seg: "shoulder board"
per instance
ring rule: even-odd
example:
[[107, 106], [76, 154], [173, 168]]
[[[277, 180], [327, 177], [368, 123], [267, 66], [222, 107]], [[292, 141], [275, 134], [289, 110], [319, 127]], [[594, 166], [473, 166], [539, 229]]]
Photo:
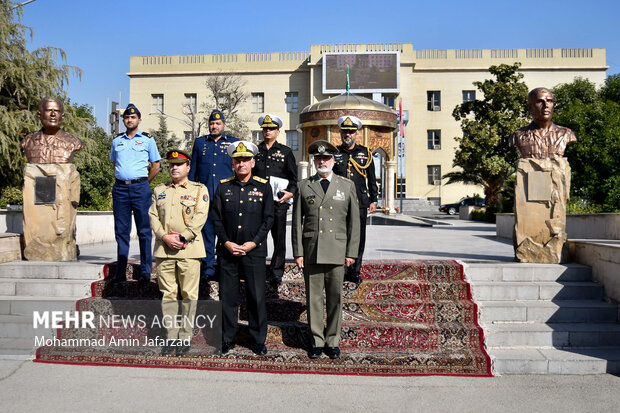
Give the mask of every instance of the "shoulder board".
[[220, 180], [220, 183], [225, 183], [230, 181], [234, 179], [234, 176], [227, 178], [225, 178]]
[[115, 138], [120, 136], [124, 135], [124, 132], [120, 132], [122, 133], [116, 133], [118, 134], [114, 135]]
[[148, 138], [152, 138], [152, 135], [150, 133], [146, 132], [142, 132], [142, 135], [148, 137]]
[[257, 176], [253, 176], [253, 179], [259, 182], [264, 184], [268, 182], [268, 180]]

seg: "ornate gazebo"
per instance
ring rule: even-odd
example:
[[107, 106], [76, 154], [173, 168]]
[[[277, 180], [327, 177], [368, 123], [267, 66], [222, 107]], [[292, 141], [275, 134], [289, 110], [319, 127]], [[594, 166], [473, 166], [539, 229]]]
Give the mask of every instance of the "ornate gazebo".
[[311, 143], [317, 140], [326, 140], [336, 145], [340, 145], [341, 143], [337, 120], [340, 116], [352, 115], [362, 119], [363, 126], [358, 137], [358, 142], [370, 148], [374, 153], [382, 152], [386, 160], [384, 164], [386, 180], [384, 184], [386, 203], [390, 211], [394, 212], [396, 159], [396, 133], [398, 126], [398, 117], [396, 112], [388, 106], [373, 100], [353, 94], [343, 94], [305, 107], [300, 114], [300, 124], [297, 128], [302, 130], [303, 149], [300, 165], [300, 179], [306, 177], [308, 173], [308, 148]]

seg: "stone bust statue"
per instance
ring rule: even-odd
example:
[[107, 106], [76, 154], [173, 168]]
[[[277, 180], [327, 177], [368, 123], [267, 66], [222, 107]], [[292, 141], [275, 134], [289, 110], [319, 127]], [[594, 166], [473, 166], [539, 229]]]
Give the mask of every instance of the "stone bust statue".
[[42, 129], [34, 133], [28, 135], [21, 141], [21, 146], [25, 151], [26, 158], [28, 163], [48, 164], [57, 163], [71, 163], [74, 152], [81, 150], [84, 146], [83, 142], [75, 136], [66, 132], [61, 129], [62, 123], [64, 119], [64, 105], [57, 98], [47, 97], [40, 100], [38, 111], [38, 116], [42, 124]]
[[556, 125], [552, 122], [552, 118], [554, 110], [554, 95], [549, 89], [543, 88], [536, 88], [528, 93], [528, 108], [532, 116], [533, 120], [529, 125], [515, 131], [510, 138], [510, 143], [518, 148], [522, 158], [534, 158], [538, 159], [551, 158], [562, 158], [567, 145], [570, 142], [576, 141], [576, 137], [571, 129]]

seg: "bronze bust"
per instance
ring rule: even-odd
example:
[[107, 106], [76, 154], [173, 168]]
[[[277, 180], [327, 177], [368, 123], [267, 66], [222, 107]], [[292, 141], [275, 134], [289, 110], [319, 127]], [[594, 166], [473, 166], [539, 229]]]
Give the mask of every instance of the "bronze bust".
[[554, 95], [549, 89], [543, 88], [536, 88], [529, 92], [528, 97], [528, 108], [534, 121], [529, 125], [515, 131], [510, 138], [510, 143], [518, 148], [522, 158], [534, 158], [538, 159], [551, 158], [562, 158], [567, 145], [570, 142], [576, 141], [576, 137], [571, 129], [556, 125], [552, 122], [552, 118], [554, 109]]
[[64, 118], [64, 105], [57, 98], [46, 97], [39, 102], [38, 116], [42, 124], [42, 129], [37, 132], [28, 135], [21, 141], [21, 146], [25, 151], [26, 158], [28, 163], [48, 164], [55, 163], [71, 163], [74, 152], [81, 150], [84, 146], [83, 142], [77, 137], [60, 129]]

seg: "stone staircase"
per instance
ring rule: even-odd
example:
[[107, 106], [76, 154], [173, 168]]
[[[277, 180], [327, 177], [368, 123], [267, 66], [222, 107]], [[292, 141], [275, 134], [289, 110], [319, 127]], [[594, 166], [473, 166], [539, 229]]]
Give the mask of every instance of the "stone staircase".
[[33, 311], [54, 310], [66, 311], [74, 310], [76, 300], [90, 295], [90, 286], [93, 281], [102, 278], [102, 265], [79, 262], [40, 262], [15, 261], [0, 264], [0, 359], [21, 359], [30, 358], [33, 354], [35, 335], [43, 335], [48, 338], [53, 336], [53, 330], [33, 329]]
[[480, 324], [484, 330], [486, 348], [493, 361], [494, 374], [595, 374], [620, 372], [620, 328], [618, 306], [604, 301], [603, 287], [593, 281], [590, 267], [577, 264], [560, 265], [511, 263], [469, 263], [464, 265], [466, 278], [472, 285], [474, 301], [478, 304]]

